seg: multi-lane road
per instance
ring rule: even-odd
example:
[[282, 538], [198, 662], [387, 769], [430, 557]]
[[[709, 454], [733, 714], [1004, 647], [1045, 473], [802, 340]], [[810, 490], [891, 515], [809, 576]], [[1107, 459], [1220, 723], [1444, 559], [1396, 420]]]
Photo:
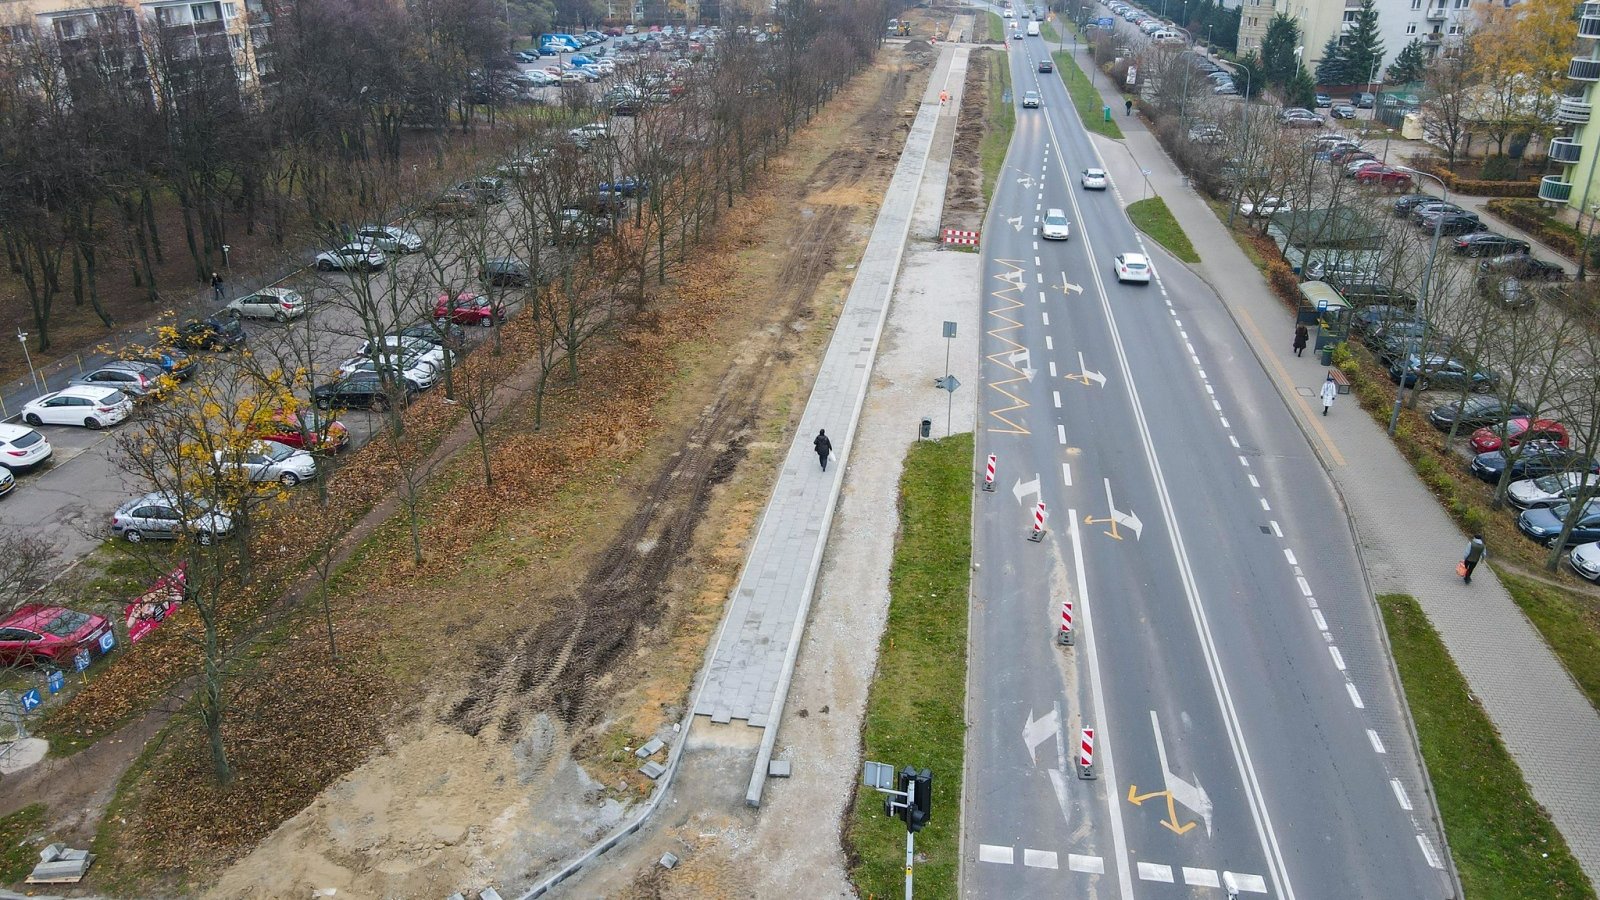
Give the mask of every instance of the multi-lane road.
[[[1049, 49], [1038, 37], [1008, 45], [1014, 93], [1038, 90], [1043, 107], [1017, 110], [1017, 128], [994, 197], [983, 248], [983, 372], [978, 428], [978, 454], [998, 456], [996, 492], [980, 494], [976, 510], [969, 737], [963, 844], [963, 895], [973, 897], [1085, 896], [1136, 897], [1439, 898], [1453, 894], [1432, 804], [1405, 720], [1379, 622], [1338, 497], [1285, 404], [1213, 289], [1134, 230], [1123, 209], [1144, 193], [1138, 183], [1084, 191], [1078, 173], [1101, 162], [1057, 74], [1036, 72]], [[1117, 283], [1111, 259], [1124, 251], [1148, 253], [1157, 275], [1151, 284]], [[1039, 221], [1050, 208], [1065, 209], [1073, 231], [1068, 241], [1042, 241]], [[1076, 764], [1082, 727], [1094, 729], [1092, 779], [1081, 778]], [[1057, 645], [1063, 602], [1072, 601], [1075, 644]], [[1035, 502], [1049, 514], [1043, 540], [1028, 540]]]

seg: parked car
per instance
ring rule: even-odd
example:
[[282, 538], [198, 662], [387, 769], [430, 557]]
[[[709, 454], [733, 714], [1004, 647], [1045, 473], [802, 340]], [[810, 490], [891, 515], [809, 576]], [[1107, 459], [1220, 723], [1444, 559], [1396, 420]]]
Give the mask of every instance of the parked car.
[[[1573, 512], [1571, 503], [1563, 503], [1550, 507], [1537, 507], [1525, 510], [1518, 516], [1517, 523], [1518, 530], [1531, 539], [1548, 546], [1560, 539], [1565, 520]], [[1600, 497], [1588, 501], [1581, 509], [1566, 542], [1570, 544], [1600, 541]]]
[[51, 458], [53, 449], [48, 440], [34, 428], [0, 421], [0, 467], [9, 472], [27, 471], [43, 464]]
[[1352, 154], [1343, 164], [1344, 174], [1346, 178], [1354, 178], [1363, 171], [1370, 168], [1383, 167], [1382, 163], [1377, 160], [1369, 153]]
[[1379, 164], [1361, 168], [1355, 174], [1356, 181], [1361, 184], [1375, 184], [1394, 189], [1410, 189], [1412, 185], [1412, 177], [1408, 172], [1385, 165]]
[[[1512, 480], [1533, 478], [1565, 471], [1587, 470], [1592, 473], [1600, 471], [1600, 467], [1591, 459], [1579, 452], [1550, 445], [1530, 443], [1525, 444], [1515, 460], [1509, 463]], [[1470, 467], [1471, 472], [1481, 480], [1493, 484], [1498, 482], [1508, 463], [1505, 451], [1499, 450], [1476, 455]]]
[[491, 286], [526, 286], [531, 282], [531, 276], [527, 265], [520, 260], [512, 257], [499, 257], [486, 260], [479, 273], [479, 282]]
[[1047, 240], [1068, 240], [1070, 236], [1070, 226], [1064, 211], [1058, 208], [1052, 208], [1047, 210], [1041, 225], [1041, 236]]
[[1114, 271], [1119, 283], [1127, 282], [1150, 283], [1152, 276], [1152, 271], [1147, 258], [1142, 253], [1124, 253], [1114, 256]]
[[[391, 405], [390, 393], [376, 372], [359, 372], [341, 377], [332, 382], [318, 387], [313, 393], [314, 404], [321, 410], [363, 408], [378, 412], [387, 411]], [[402, 404], [408, 404], [415, 398], [415, 390], [402, 382], [403, 387], [398, 389]]]
[[1332, 99], [1328, 94], [1317, 92], [1314, 96], [1314, 106], [1317, 108], [1328, 108], [1332, 106]]
[[191, 319], [176, 328], [177, 342], [189, 349], [217, 351], [230, 350], [245, 343], [247, 338], [240, 315], [233, 310], [223, 309], [216, 314], [202, 319]]
[[1559, 280], [1565, 278], [1566, 272], [1561, 266], [1535, 258], [1524, 252], [1497, 256], [1481, 261], [1478, 265], [1479, 277], [1511, 277], [1523, 280], [1534, 280], [1538, 281]]
[[401, 351], [393, 351], [377, 357], [359, 356], [348, 358], [339, 366], [338, 375], [343, 376], [368, 373], [378, 374], [386, 371], [413, 393], [420, 393], [436, 385], [441, 377], [439, 364], [425, 357], [425, 352], [409, 349]]
[[1080, 177], [1080, 182], [1083, 189], [1090, 190], [1104, 190], [1108, 189], [1109, 179], [1104, 169], [1091, 167], [1083, 170]]
[[1377, 303], [1358, 308], [1352, 314], [1350, 320], [1350, 332], [1357, 336], [1373, 332], [1395, 322], [1414, 321], [1414, 315], [1410, 308], [1398, 305]]
[[1287, 199], [1275, 196], [1261, 197], [1259, 201], [1245, 201], [1240, 204], [1239, 210], [1242, 215], [1252, 218], [1264, 218], [1279, 212], [1293, 212], [1293, 206]]
[[612, 181], [602, 182], [597, 186], [597, 191], [602, 194], [617, 195], [626, 198], [632, 198], [646, 194], [648, 190], [648, 184], [644, 180], [631, 176], [621, 176]]
[[612, 139], [609, 127], [605, 123], [594, 122], [570, 129], [567, 133], [570, 140], [581, 149], [586, 149], [595, 141]]
[[1348, 103], [1341, 102], [1333, 105], [1330, 111], [1331, 118], [1345, 120], [1355, 119], [1357, 115], [1356, 108]]
[[397, 331], [397, 336], [423, 340], [437, 347], [459, 350], [466, 346], [466, 333], [461, 325], [434, 320], [430, 318]]
[[320, 271], [372, 271], [381, 269], [388, 263], [382, 251], [368, 242], [360, 241], [350, 243], [334, 249], [320, 253], [315, 257], [315, 266]]
[[316, 478], [316, 463], [311, 453], [285, 444], [260, 440], [253, 442], [234, 458], [225, 450], [214, 451], [217, 464], [224, 469], [235, 469], [251, 481], [258, 482], [274, 481], [288, 487]]
[[[1420, 226], [1424, 218], [1434, 213], [1445, 212], [1477, 215], [1453, 203], [1438, 200], [1426, 195], [1417, 195], [1424, 199], [1410, 208], [1410, 216], [1412, 221]], [[1431, 222], [1428, 227], [1431, 228]]]
[[233, 300], [226, 308], [245, 318], [268, 318], [281, 322], [301, 316], [307, 312], [309, 305], [301, 294], [291, 289], [270, 287]]
[[1460, 235], [1484, 230], [1485, 226], [1474, 213], [1460, 213], [1440, 212], [1426, 215], [1420, 226], [1426, 231], [1433, 231], [1445, 235]]
[[213, 507], [209, 501], [201, 498], [179, 496], [169, 492], [157, 491], [124, 501], [111, 516], [111, 533], [133, 543], [139, 543], [146, 539], [172, 540], [192, 535], [201, 545], [208, 545], [231, 534], [233, 529], [231, 516]]
[[160, 366], [142, 361], [114, 360], [74, 378], [69, 384], [118, 389], [137, 402], [158, 397], [165, 387], [164, 373]]
[[1497, 384], [1498, 379], [1492, 372], [1471, 366], [1461, 360], [1439, 353], [1432, 353], [1422, 356], [1413, 354], [1391, 365], [1389, 372], [1390, 380], [1398, 384], [1404, 381], [1405, 386], [1426, 390], [1438, 387], [1459, 389], [1464, 387], [1475, 393], [1487, 393]]
[[1594, 496], [1600, 486], [1596, 479], [1581, 472], [1563, 472], [1530, 479], [1519, 480], [1508, 486], [1507, 499], [1519, 509], [1555, 506], [1571, 501], [1582, 493]]
[[1394, 216], [1402, 218], [1409, 217], [1420, 207], [1427, 204], [1439, 202], [1427, 193], [1415, 193], [1397, 199], [1393, 205]]
[[17, 483], [15, 477], [8, 468], [0, 467], [0, 498], [9, 495], [16, 487]]
[[1565, 426], [1557, 421], [1545, 418], [1534, 419], [1524, 415], [1484, 426], [1474, 431], [1468, 442], [1475, 453], [1483, 453], [1531, 442], [1548, 443], [1565, 449], [1570, 446], [1569, 434]]
[[1193, 126], [1188, 130], [1187, 137], [1190, 142], [1205, 144], [1217, 144], [1225, 141], [1225, 135], [1221, 128], [1213, 124], [1206, 123]]
[[1459, 421], [1458, 431], [1462, 429], [1474, 429], [1504, 421], [1514, 417], [1529, 415], [1529, 411], [1520, 404], [1506, 401], [1498, 397], [1478, 395], [1440, 405], [1433, 408], [1428, 417], [1431, 424], [1439, 430], [1448, 432]]
[[386, 253], [405, 254], [419, 252], [423, 246], [423, 239], [414, 233], [391, 225], [364, 225], [355, 231], [355, 239], [370, 243]]
[[71, 385], [61, 390], [44, 394], [23, 406], [20, 414], [22, 421], [31, 426], [50, 424], [82, 426], [93, 430], [117, 424], [127, 419], [133, 410], [133, 401], [119, 389], [105, 386]]
[[1374, 304], [1385, 304], [1396, 307], [1414, 308], [1414, 298], [1404, 291], [1396, 289], [1386, 281], [1357, 274], [1332, 273], [1326, 279], [1346, 300], [1359, 307]]
[[490, 327], [506, 319], [504, 308], [486, 296], [470, 292], [445, 293], [437, 297], [433, 316], [437, 322], [452, 322], [459, 325]]
[[424, 208], [425, 214], [436, 217], [449, 218], [478, 216], [482, 211], [482, 207], [471, 193], [451, 190], [443, 193]]
[[349, 444], [348, 429], [340, 422], [321, 415], [313, 410], [302, 410], [298, 411], [278, 410], [254, 429], [256, 438], [303, 450], [330, 450], [336, 452]]
[[1498, 256], [1510, 254], [1526, 255], [1530, 249], [1527, 242], [1489, 231], [1480, 231], [1459, 236], [1453, 241], [1455, 253], [1473, 257]]
[[501, 178], [492, 176], [482, 176], [455, 185], [454, 191], [471, 195], [478, 202], [486, 204], [496, 204], [504, 202], [509, 195], [509, 190]]
[[72, 666], [74, 658], [83, 652], [98, 653], [100, 642], [105, 635], [111, 633], [111, 626], [106, 617], [43, 604], [26, 604], [16, 608], [0, 619], [0, 666], [49, 666], [66, 669]]

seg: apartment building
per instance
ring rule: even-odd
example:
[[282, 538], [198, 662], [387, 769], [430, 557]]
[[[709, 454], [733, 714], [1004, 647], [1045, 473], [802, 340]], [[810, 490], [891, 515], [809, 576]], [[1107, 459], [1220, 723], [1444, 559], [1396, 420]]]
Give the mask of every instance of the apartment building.
[[[1458, 43], [1469, 25], [1473, 3], [1498, 2], [1509, 6], [1515, 0], [1376, 0], [1375, 5], [1385, 56], [1376, 74], [1366, 73], [1374, 80], [1382, 80], [1383, 70], [1399, 51], [1415, 39], [1420, 39], [1434, 55]], [[1304, 63], [1314, 72], [1329, 38], [1346, 33], [1355, 25], [1361, 6], [1360, 0], [1279, 0], [1281, 10], [1294, 19], [1300, 27]], [[1252, 31], [1254, 42], [1248, 47], [1257, 49], [1274, 12], [1268, 5], [1275, 0], [1262, 0], [1263, 13], [1259, 18], [1259, 33]], [[1240, 32], [1240, 52], [1246, 52], [1246, 23], [1253, 15], [1250, 0], [1246, 0]]]
[[1595, 215], [1595, 207], [1600, 204], [1600, 190], [1596, 190], [1596, 161], [1600, 159], [1600, 124], [1591, 120], [1596, 84], [1600, 82], [1600, 1], [1579, 4], [1578, 35], [1585, 51], [1570, 59], [1567, 74], [1571, 89], [1557, 107], [1556, 119], [1569, 129], [1566, 135], [1552, 139], [1548, 148], [1549, 159], [1563, 167], [1562, 174], [1546, 176], [1541, 180], [1538, 196], [1541, 200], [1565, 205], [1577, 211], [1580, 217]]
[[1254, 52], [1259, 52], [1262, 40], [1269, 24], [1278, 11], [1277, 0], [1240, 0], [1240, 20], [1237, 43], [1235, 50], [1239, 56]]

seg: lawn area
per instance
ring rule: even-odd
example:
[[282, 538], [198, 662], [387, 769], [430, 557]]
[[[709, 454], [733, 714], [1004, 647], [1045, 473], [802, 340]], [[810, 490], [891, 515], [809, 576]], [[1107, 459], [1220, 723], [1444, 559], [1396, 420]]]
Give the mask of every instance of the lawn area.
[[1161, 197], [1151, 197], [1131, 204], [1127, 207], [1127, 212], [1134, 225], [1166, 248], [1185, 263], [1199, 263], [1200, 259], [1191, 242]]
[[1512, 574], [1496, 566], [1496, 573], [1514, 601], [1535, 626], [1594, 706], [1600, 710], [1600, 625], [1597, 621], [1593, 602], [1578, 593], [1557, 588]]
[[1464, 680], [1415, 600], [1406, 594], [1380, 595], [1379, 599], [1394, 655], [1444, 822], [1444, 827], [1465, 895], [1476, 900], [1592, 898], [1596, 897], [1560, 834], [1533, 798], [1486, 715], [1472, 700]]
[[1122, 139], [1123, 135], [1114, 118], [1107, 120], [1104, 115], [1105, 104], [1101, 95], [1068, 52], [1058, 51], [1053, 54], [1059, 74], [1064, 81], [1080, 116], [1088, 130], [1113, 139]]
[[0, 884], [15, 884], [25, 879], [40, 860], [39, 852], [44, 846], [44, 840], [30, 840], [43, 825], [46, 808], [43, 803], [34, 803], [0, 819]]
[[988, 63], [988, 117], [984, 136], [980, 145], [980, 157], [983, 176], [982, 192], [986, 204], [991, 200], [994, 187], [1005, 159], [1015, 125], [1015, 111], [1010, 94], [1010, 79], [1005, 57], [1001, 56], [998, 60], [990, 59]]
[[1049, 22], [1041, 23], [1041, 38], [1048, 43], [1055, 44], [1061, 43], [1061, 39], [1053, 27], [1053, 23]]
[[[891, 601], [864, 723], [863, 748], [867, 760], [932, 770], [933, 800], [930, 824], [917, 835], [915, 883], [918, 898], [955, 898], [958, 892], [960, 809], [964, 751], [964, 713], [970, 545], [972, 434], [916, 443], [907, 458], [899, 490], [900, 533], [890, 573]], [[905, 823], [883, 814], [883, 794], [859, 786], [845, 836], [852, 880], [860, 897], [898, 897], [902, 893]]]
[[1007, 32], [1004, 19], [997, 13], [989, 12], [987, 15], [989, 30], [989, 40], [995, 42], [1004, 43], [1007, 39]]

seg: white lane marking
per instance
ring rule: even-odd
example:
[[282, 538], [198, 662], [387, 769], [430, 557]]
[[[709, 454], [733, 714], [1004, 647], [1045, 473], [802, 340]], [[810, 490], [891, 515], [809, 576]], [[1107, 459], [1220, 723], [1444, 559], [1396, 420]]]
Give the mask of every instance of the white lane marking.
[[1035, 868], [1058, 869], [1057, 856], [1056, 852], [1031, 849], [1023, 849], [1023, 865]]
[[[1183, 327], [1181, 319], [1176, 318], [1176, 313], [1174, 309], [1173, 313], [1174, 319], [1174, 323], [1178, 328], [1182, 329]], [[1182, 333], [1180, 330], [1180, 334]]]
[[1411, 802], [1404, 787], [1398, 778], [1392, 779], [1390, 783], [1398, 803], [1402, 809], [1409, 812], [1413, 809]]
[[1053, 339], [1050, 335], [1046, 335], [1045, 338], [1046, 346], [1047, 350], [1053, 350]]
[[1066, 437], [1064, 427], [1061, 423], [1057, 425], [1058, 437], [1059, 444], [1066, 445]]
[[1380, 754], [1386, 754], [1386, 751], [1379, 735], [1372, 729], [1367, 729], [1367, 735], [1375, 753]]
[[1068, 487], [1072, 486], [1073, 482], [1069, 463], [1063, 463], [1062, 466], [1064, 485]]
[[1041, 265], [1041, 261], [1039, 257], [1037, 256], [1036, 256], [1034, 261], [1036, 267], [1037, 266]]
[[1188, 340], [1186, 332], [1180, 326], [1179, 334], [1181, 339], [1185, 340], [1187, 342]]
[[[1044, 312], [1046, 313], [1042, 313], [1043, 325], [1049, 326], [1049, 317], [1048, 312]], [[1041, 302], [1045, 301], [1041, 292]]]
[[1296, 556], [1291, 548], [1284, 548], [1283, 552], [1288, 563], [1292, 566], [1298, 565]]
[[1265, 511], [1270, 511], [1270, 507], [1267, 500], [1263, 497], [1264, 498], [1260, 498], [1260, 502], [1261, 508]]
[[1204, 386], [1208, 394], [1215, 395], [1215, 388], [1207, 383]]
[[1437, 870], [1443, 870], [1443, 865], [1440, 856], [1434, 847], [1431, 841], [1426, 835], [1419, 833], [1416, 836], [1425, 858], [1431, 867]]
[[1057, 377], [1056, 365], [1054, 361], [1049, 361], [1049, 375], [1053, 378]]
[[1057, 408], [1061, 408], [1062, 406], [1061, 396], [1059, 391], [1052, 391], [1054, 407]]
[[1267, 887], [1261, 876], [1252, 874], [1233, 873], [1224, 871], [1223, 876], [1224, 886], [1239, 891], [1259, 893], [1267, 893]]
[[1198, 373], [1199, 377], [1203, 380], [1207, 380], [1208, 377], [1205, 371], [1202, 368]]
[[1334, 664], [1338, 670], [1342, 672], [1346, 670], [1346, 665], [1343, 659], [1342, 654], [1336, 646], [1330, 645], [1328, 649]]
[[1241, 454], [1238, 458], [1241, 465], [1248, 468], [1250, 465], [1249, 459]]
[[1212, 403], [1214, 410], [1219, 413], [1221, 412], [1222, 408], [1219, 401], [1213, 398]]
[[1297, 575], [1296, 580], [1303, 595], [1307, 597], [1312, 597], [1313, 593], [1308, 581], [1302, 576]]
[[1364, 709], [1364, 704], [1357, 689], [1354, 684], [1350, 682], [1346, 682], [1346, 686], [1347, 692], [1354, 707], [1358, 709]]
[[1241, 446], [1236, 436], [1229, 434], [1229, 440], [1232, 446], [1236, 449], [1241, 449]]
[[1013, 847], [1003, 846], [980, 844], [978, 855], [980, 861], [985, 862], [1011, 865], [1014, 860]]
[[1102, 858], [1097, 856], [1090, 856], [1068, 853], [1068, 868], [1073, 871], [1095, 874], [1104, 874], [1104, 863]]
[[1269, 525], [1275, 536], [1281, 539], [1283, 537], [1283, 533], [1278, 523], [1274, 520], [1270, 520]]
[[1191, 357], [1197, 359], [1197, 354], [1194, 347], [1193, 347], [1192, 343], [1186, 342], [1185, 347], [1191, 355]]
[[1231, 429], [1231, 425], [1226, 417], [1219, 417], [1219, 421], [1224, 429]]
[[1188, 885], [1210, 887], [1215, 888], [1221, 886], [1217, 870], [1184, 866], [1182, 870], [1184, 883]]
[[1037, 283], [1042, 284], [1043, 282], [1043, 277], [1042, 273], [1036, 273]]
[[1033, 243], [1033, 249], [1038, 252], [1039, 249], [1039, 243], [1036, 239]]
[[1247, 472], [1247, 477], [1252, 487], [1259, 489], [1260, 483], [1253, 474], [1248, 474]]
[[[1068, 508], [1068, 533], [1075, 568], [1075, 583], [1083, 621], [1081, 637], [1089, 671], [1091, 691], [1095, 715], [1103, 720], [1107, 710], [1092, 623], [1090, 596], [1087, 586], [1086, 572], [1076, 509]], [[1128, 900], [1133, 897], [1132, 876], [1128, 864], [1128, 853], [1121, 804], [1113, 797], [1108, 806], [1120, 895]], [[1105, 783], [1112, 785], [1120, 784], [1115, 775], [1113, 750], [1108, 731], [1095, 735], [1104, 764]]]
[[[1039, 291], [1039, 300], [1041, 304], [1045, 303], [1047, 299], [1045, 291]], [[1044, 325], [1048, 325], [1048, 315], [1046, 312], [1045, 317]]]
[[1329, 630], [1325, 619], [1319, 610], [1313, 609], [1312, 614], [1315, 623], [1320, 631], [1325, 632]]
[[1142, 862], [1137, 863], [1139, 877], [1141, 880], [1173, 883], [1173, 874], [1171, 866]]

